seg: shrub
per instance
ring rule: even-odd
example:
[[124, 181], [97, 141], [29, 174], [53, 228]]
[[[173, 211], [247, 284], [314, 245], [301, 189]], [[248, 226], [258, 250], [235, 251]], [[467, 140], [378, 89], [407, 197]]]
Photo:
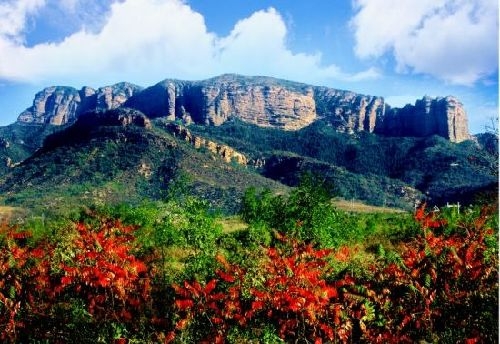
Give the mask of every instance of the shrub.
[[258, 194], [255, 188], [248, 189], [243, 197], [241, 213], [242, 218], [253, 227], [260, 228], [264, 226], [285, 233], [290, 236], [300, 240], [313, 242], [324, 247], [334, 247], [348, 241], [348, 235], [342, 231], [343, 224], [340, 220], [339, 214], [334, 208], [331, 202], [331, 187], [312, 175], [307, 174], [302, 177], [300, 185], [292, 191], [287, 199], [279, 195], [273, 196], [269, 190], [264, 190]]
[[[353, 281], [349, 278], [328, 282], [325, 277], [328, 273], [328, 261], [331, 251], [315, 249], [311, 244], [304, 244], [294, 239], [278, 236], [285, 243], [279, 248], [267, 248], [263, 257], [257, 265], [257, 269], [247, 270], [235, 264], [231, 264], [222, 256], [218, 257], [221, 268], [216, 271], [216, 276], [204, 285], [194, 281], [174, 286], [178, 319], [174, 330], [168, 337], [172, 340], [176, 337], [204, 340], [216, 343], [223, 343], [229, 334], [234, 337], [235, 333], [244, 333], [249, 327], [257, 339], [274, 334], [285, 340], [311, 340], [317, 342], [336, 339], [345, 342], [350, 338], [352, 325], [342, 304], [339, 288]], [[275, 330], [269, 330], [271, 325]]]
[[334, 268], [338, 262], [350, 259], [350, 249], [346, 247], [337, 250], [321, 249], [294, 238], [278, 235], [275, 247], [264, 248], [264, 254], [254, 265], [245, 267], [227, 262], [224, 257], [219, 257], [220, 268], [206, 284], [193, 281], [174, 286], [177, 323], [174, 330], [168, 334], [171, 341], [178, 337], [222, 343], [229, 337], [233, 340], [238, 333], [247, 339], [250, 331], [256, 340], [262, 340], [261, 335], [272, 327], [275, 334], [285, 341], [386, 343], [417, 342], [423, 340], [435, 342], [455, 342], [464, 340], [468, 343], [494, 342], [498, 335], [498, 274], [496, 248], [488, 244], [496, 233], [486, 225], [491, 210], [485, 209], [470, 227], [465, 227], [450, 234], [445, 234], [446, 221], [421, 208], [414, 215], [421, 228], [421, 234], [409, 241], [400, 243], [400, 254], [387, 252], [364, 273], [357, 276], [346, 271], [338, 272]]
[[371, 285], [377, 292], [376, 302], [385, 320], [384, 326], [380, 328], [372, 327], [369, 332], [372, 337], [382, 338], [386, 341], [396, 341], [404, 339], [410, 342], [424, 338], [428, 340], [453, 342], [466, 339], [471, 343], [484, 342], [494, 342], [498, 335], [498, 325], [496, 321], [498, 317], [498, 267], [497, 254], [492, 254], [492, 250], [499, 252], [487, 243], [496, 236], [493, 229], [485, 225], [492, 214], [492, 208], [485, 208], [473, 223], [462, 223], [450, 234], [445, 234], [448, 225], [447, 221], [433, 213], [426, 213], [422, 207], [416, 212], [415, 217], [421, 227], [421, 234], [410, 241], [402, 244], [400, 257], [400, 261], [386, 262], [380, 266], [374, 267], [374, 280]]
[[26, 244], [31, 234], [27, 231], [17, 231], [15, 227], [2, 226], [3, 241], [0, 251], [0, 322], [3, 326], [0, 334], [1, 340], [13, 342], [27, 342], [31, 340], [73, 341], [73, 340], [94, 342], [101, 336], [106, 337], [106, 330], [118, 321], [133, 333], [144, 323], [151, 292], [150, 281], [146, 264], [134, 255], [135, 251], [133, 234], [134, 228], [122, 225], [119, 221], [106, 220], [93, 225], [76, 223], [73, 229], [67, 229], [57, 244], [39, 240], [33, 248]]

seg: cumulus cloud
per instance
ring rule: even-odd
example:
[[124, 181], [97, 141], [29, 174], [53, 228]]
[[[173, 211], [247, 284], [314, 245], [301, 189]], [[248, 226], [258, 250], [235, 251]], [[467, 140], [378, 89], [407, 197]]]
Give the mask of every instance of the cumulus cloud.
[[355, 54], [361, 58], [378, 58], [387, 53], [394, 55], [397, 72], [410, 72], [428, 74], [453, 84], [470, 85], [498, 71], [498, 4], [496, 0], [356, 0], [354, 4], [356, 13], [350, 23], [355, 35]]
[[[208, 58], [213, 39], [212, 35], [207, 33], [203, 19], [200, 15], [191, 11], [189, 7], [178, 1], [132, 0], [126, 2], [113, 4], [107, 21], [100, 31], [95, 33], [83, 29], [67, 37], [61, 43], [41, 43], [30, 48], [5, 38], [0, 41], [0, 75], [5, 79], [25, 81], [56, 80], [100, 80], [105, 75], [110, 79], [119, 77], [144, 80], [156, 73], [161, 74], [172, 70], [181, 71], [191, 66], [193, 70], [206, 58]], [[139, 16], [148, 20], [138, 20]]]
[[[29, 47], [0, 32], [0, 78], [27, 82], [38, 81], [78, 84], [86, 83], [98, 86], [111, 82], [125, 80], [147, 85], [167, 77], [192, 79], [203, 78], [222, 73], [231, 72], [252, 75], [271, 75], [306, 81], [315, 77], [319, 80], [337, 79], [344, 80], [372, 79], [379, 76], [378, 70], [370, 69], [353, 75], [342, 71], [335, 65], [322, 65], [320, 54], [293, 53], [286, 46], [287, 28], [280, 14], [272, 8], [256, 12], [250, 16], [237, 22], [228, 36], [220, 37], [208, 31], [203, 16], [192, 10], [183, 0], [127, 0], [113, 3], [103, 25], [96, 31], [83, 28], [57, 43], [44, 42]], [[63, 5], [70, 9], [79, 2], [66, 0]], [[43, 1], [30, 0], [40, 6]], [[23, 24], [22, 19], [26, 17], [20, 16], [17, 22]], [[20, 25], [18, 31], [23, 31]]]
[[322, 55], [318, 53], [314, 54], [294, 53], [286, 47], [287, 28], [280, 14], [272, 8], [270, 9], [259, 11], [249, 17], [238, 22], [229, 35], [216, 41], [216, 56], [217, 66], [221, 71], [233, 71], [251, 75], [273, 75], [285, 78], [293, 78], [302, 81], [313, 81], [333, 79], [345, 81], [357, 81], [381, 77], [379, 71], [373, 68], [353, 74], [345, 73], [337, 65], [321, 66]]
[[23, 33], [26, 23], [26, 17], [31, 14], [36, 12], [37, 10], [45, 5], [45, 0], [12, 0], [0, 3], [0, 37], [10, 40], [15, 43], [18, 44], [22, 43], [23, 39]]

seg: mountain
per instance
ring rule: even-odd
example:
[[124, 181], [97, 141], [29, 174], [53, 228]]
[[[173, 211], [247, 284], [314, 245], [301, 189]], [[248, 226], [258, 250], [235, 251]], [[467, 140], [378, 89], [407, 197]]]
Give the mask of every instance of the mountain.
[[79, 117], [75, 123], [65, 129], [47, 136], [43, 146], [31, 156], [0, 177], [0, 199], [8, 204], [40, 209], [45, 212], [69, 211], [82, 205], [105, 203], [139, 203], [145, 199], [158, 199], [164, 197], [169, 186], [179, 177], [188, 176], [190, 192], [210, 201], [214, 207], [221, 208], [228, 212], [237, 212], [241, 195], [250, 185], [284, 191], [287, 187], [235, 163], [228, 163], [225, 155], [203, 149], [198, 149], [190, 142], [171, 133], [163, 121], [152, 122], [137, 110], [119, 108], [109, 111], [87, 113]]
[[313, 172], [332, 183], [338, 196], [348, 199], [359, 199], [371, 204], [411, 209], [416, 201], [424, 199], [432, 204], [460, 201], [463, 205], [472, 202], [479, 192], [495, 190], [497, 184], [498, 140], [486, 134], [475, 138], [468, 134], [466, 112], [455, 97], [433, 98], [426, 97], [402, 108], [392, 108], [379, 97], [265, 77], [246, 77], [235, 75], [224, 75], [203, 81], [165, 80], [146, 89], [126, 82], [96, 89], [85, 87], [79, 90], [69, 87], [50, 87], [36, 94], [33, 105], [20, 114], [17, 122], [0, 129], [0, 203], [53, 211], [57, 209], [97, 203], [140, 202], [147, 198], [162, 198], [180, 177], [188, 176], [191, 191], [229, 213], [237, 211], [240, 198], [246, 188], [254, 186], [285, 194], [307, 172]]
[[89, 87], [84, 87], [79, 91], [70, 87], [48, 87], [36, 95], [32, 106], [19, 115], [18, 122], [29, 123], [46, 123], [58, 125], [74, 122], [78, 116], [88, 111], [113, 109], [122, 106], [133, 108], [141, 111], [151, 118], [162, 117], [171, 120], [180, 119], [187, 123], [194, 123], [210, 125], [220, 125], [232, 118], [237, 118], [245, 122], [265, 127], [272, 127], [288, 130], [299, 130], [319, 119], [325, 119], [336, 127], [338, 131], [351, 133], [365, 131], [387, 136], [410, 136], [423, 137], [437, 135], [444, 137], [453, 142], [461, 142], [470, 138], [466, 114], [461, 103], [455, 97], [435, 98], [426, 97], [402, 108], [391, 108], [382, 97], [362, 95], [353, 92], [315, 86], [267, 77], [250, 77], [229, 74], [202, 81], [193, 81], [165, 80], [145, 89], [129, 83], [120, 83], [95, 90]]

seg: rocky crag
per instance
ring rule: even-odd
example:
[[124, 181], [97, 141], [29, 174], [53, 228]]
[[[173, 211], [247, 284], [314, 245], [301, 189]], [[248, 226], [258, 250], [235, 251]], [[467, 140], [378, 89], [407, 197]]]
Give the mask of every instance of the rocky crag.
[[221, 157], [226, 163], [234, 162], [241, 165], [247, 165], [248, 161], [245, 155], [235, 150], [231, 147], [206, 139], [200, 136], [194, 135], [185, 127], [174, 123], [169, 123], [166, 125], [166, 129], [176, 136], [189, 143], [197, 149], [204, 148], [216, 155]]
[[299, 130], [319, 119], [327, 120], [340, 132], [354, 133], [364, 131], [389, 136], [415, 136], [420, 137], [439, 135], [453, 142], [459, 142], [470, 139], [468, 129], [467, 116], [462, 104], [455, 97], [434, 98], [426, 97], [402, 108], [391, 108], [382, 97], [357, 94], [353, 92], [324, 87], [320, 87], [267, 77], [249, 77], [230, 74], [201, 81], [183, 81], [168, 79], [145, 89], [129, 83], [120, 83], [95, 90], [87, 86], [79, 90], [69, 87], [49, 87], [36, 95], [32, 106], [19, 115], [18, 122], [31, 123], [45, 123], [60, 125], [73, 122], [82, 114], [91, 110], [104, 110], [127, 107], [139, 110], [151, 118], [179, 119], [188, 124], [192, 122], [209, 125], [220, 125], [229, 119], [236, 118], [246, 122], [266, 127], [273, 127], [285, 130]]
[[41, 123], [57, 125], [62, 125], [74, 122], [81, 115], [86, 112], [94, 110], [108, 110], [115, 109], [124, 104], [126, 100], [136, 93], [143, 89], [139, 86], [124, 82], [110, 86], [102, 87], [96, 90], [86, 86], [79, 90], [72, 87], [58, 86], [49, 87], [37, 93], [34, 98], [33, 105], [20, 114], [18, 118], [18, 122], [31, 123]]
[[434, 98], [426, 96], [421, 99], [416, 101], [414, 105], [407, 105], [401, 109], [397, 108], [391, 109], [387, 111], [376, 131], [382, 134], [393, 136], [409, 136], [424, 137], [434, 135], [438, 135], [446, 138], [453, 142], [459, 142], [467, 140], [471, 138], [468, 129], [468, 125], [467, 116], [462, 104], [456, 98], [451, 96]]

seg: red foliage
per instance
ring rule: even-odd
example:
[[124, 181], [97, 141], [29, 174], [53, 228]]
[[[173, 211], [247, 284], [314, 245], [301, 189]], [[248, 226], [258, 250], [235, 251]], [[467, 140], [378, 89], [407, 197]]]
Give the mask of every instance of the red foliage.
[[339, 289], [350, 280], [340, 280], [329, 283], [325, 278], [328, 271], [327, 264], [332, 250], [317, 250], [311, 245], [307, 245], [282, 237], [287, 246], [283, 249], [267, 248], [266, 257], [259, 268], [262, 274], [258, 279], [263, 281], [260, 287], [249, 286], [251, 276], [240, 266], [229, 264], [223, 256], [217, 257], [222, 267], [216, 272], [217, 277], [203, 286], [196, 282], [185, 283], [183, 287], [174, 285], [177, 297], [175, 302], [180, 316], [176, 326], [177, 330], [185, 328], [190, 321], [203, 314], [209, 318], [212, 329], [207, 340], [217, 342], [223, 339], [232, 326], [255, 326], [259, 319], [265, 318], [265, 322], [274, 324], [278, 329], [278, 335], [284, 339], [303, 337], [318, 343], [336, 339], [346, 343], [349, 337], [352, 325], [340, 303]]
[[[359, 280], [350, 275], [336, 276], [333, 280], [328, 267], [329, 259], [348, 260], [351, 253], [349, 249], [344, 247], [334, 252], [330, 250], [319, 250], [310, 245], [303, 244], [280, 235], [278, 239], [286, 245], [266, 249], [266, 254], [257, 270], [252, 275], [237, 265], [228, 263], [224, 257], [219, 257], [221, 268], [216, 277], [204, 286], [194, 282], [175, 287], [179, 320], [176, 327], [176, 331], [184, 330], [194, 319], [207, 318], [211, 327], [207, 341], [220, 342], [232, 326], [258, 328], [261, 323], [274, 324], [279, 336], [285, 340], [305, 339], [314, 343], [331, 342], [412, 343], [444, 331], [448, 325], [457, 328], [471, 326], [463, 340], [468, 343], [483, 342], [491, 339], [482, 335], [479, 326], [471, 314], [479, 295], [495, 295], [498, 288], [496, 256], [492, 256], [490, 263], [485, 262], [487, 247], [485, 239], [493, 230], [484, 227], [485, 220], [475, 220], [475, 228], [467, 230], [463, 234], [437, 235], [434, 230], [441, 232], [446, 222], [423, 209], [418, 210], [415, 217], [422, 227], [422, 234], [402, 245], [401, 260], [397, 263], [380, 262], [372, 267], [373, 278]], [[172, 341], [175, 337], [175, 332], [168, 333]]]
[[[392, 306], [383, 313], [387, 322], [384, 328], [372, 328], [370, 336], [394, 337], [394, 341], [399, 342], [398, 337], [403, 338], [414, 339], [450, 328], [462, 328], [471, 336], [466, 342], [487, 342], [489, 339], [477, 334], [481, 332], [478, 324], [476, 308], [478, 303], [485, 302], [487, 296], [497, 294], [498, 286], [498, 273], [496, 255], [489, 256], [490, 262], [486, 261], [488, 247], [485, 239], [493, 234], [493, 230], [484, 227], [487, 214], [483, 212], [473, 228], [464, 227], [463, 233], [458, 232], [448, 235], [436, 235], [434, 230], [441, 232], [446, 223], [434, 213], [426, 213], [422, 207], [416, 213], [415, 218], [422, 226], [422, 233], [410, 242], [403, 244], [401, 256], [402, 263], [378, 267], [374, 284], [379, 292], [374, 300], [379, 304], [381, 311], [386, 304]], [[389, 288], [385, 296], [379, 291], [385, 288]]]
[[[316, 343], [332, 342], [403, 343], [417, 342], [443, 332], [447, 328], [463, 329], [465, 343], [487, 342], [496, 339], [484, 333], [485, 325], [478, 320], [480, 311], [498, 295], [498, 263], [496, 254], [490, 254], [487, 241], [496, 232], [486, 226], [488, 214], [486, 210], [475, 220], [449, 235], [444, 235], [446, 222], [421, 208], [414, 214], [422, 229], [421, 235], [400, 245], [399, 259], [388, 261], [381, 260], [372, 265], [370, 273], [357, 277], [346, 273], [334, 275], [330, 264], [335, 261], [348, 262], [353, 253], [346, 246], [335, 250], [321, 250], [281, 235], [277, 247], [264, 248], [262, 258], [248, 269], [229, 262], [221, 255], [216, 258], [220, 266], [208, 282], [188, 281], [172, 286], [176, 298], [165, 305], [165, 286], [159, 282], [152, 291], [150, 265], [136, 256], [133, 233], [135, 229], [115, 221], [103, 221], [94, 226], [77, 222], [68, 248], [61, 244], [42, 241], [31, 243], [31, 233], [0, 224], [0, 342], [19, 342], [22, 334], [27, 338], [47, 340], [53, 332], [34, 333], [36, 325], [56, 316], [55, 308], [76, 299], [81, 300], [95, 322], [117, 321], [132, 327], [145, 319], [147, 309], [151, 327], [158, 330], [158, 338], [167, 343], [174, 341], [178, 334], [198, 326], [204, 331], [204, 341], [222, 344], [233, 327], [261, 330], [263, 325], [272, 325], [280, 337], [286, 341], [305, 340]], [[152, 300], [153, 294], [164, 298]], [[174, 314], [164, 314], [170, 309]]]
[[26, 337], [36, 327], [29, 324], [40, 322], [53, 316], [53, 308], [71, 298], [79, 298], [85, 302], [88, 311], [97, 320], [118, 319], [122, 322], [133, 321], [134, 317], [141, 315], [139, 311], [150, 297], [150, 284], [146, 265], [133, 255], [133, 228], [124, 226], [118, 222], [103, 222], [99, 228], [95, 229], [81, 223], [76, 224], [77, 234], [74, 240], [70, 259], [63, 260], [58, 266], [54, 267], [56, 245], [44, 241], [36, 243], [35, 247], [27, 246], [25, 239], [32, 236], [28, 231], [18, 232], [16, 228], [5, 225], [0, 226], [1, 236], [5, 238], [0, 251], [0, 338], [3, 341], [17, 342], [20, 328]]
[[87, 301], [89, 313], [98, 319], [103, 319], [111, 317], [120, 318], [131, 321], [133, 312], [137, 312], [139, 306], [146, 304], [150, 295], [150, 283], [145, 263], [135, 257], [133, 253], [133, 227], [123, 225], [118, 221], [104, 221], [97, 230], [80, 222], [76, 226], [78, 234], [73, 243], [75, 247], [74, 258], [70, 261], [61, 263], [59, 269], [65, 273], [54, 287], [55, 294], [66, 293], [73, 293]]

